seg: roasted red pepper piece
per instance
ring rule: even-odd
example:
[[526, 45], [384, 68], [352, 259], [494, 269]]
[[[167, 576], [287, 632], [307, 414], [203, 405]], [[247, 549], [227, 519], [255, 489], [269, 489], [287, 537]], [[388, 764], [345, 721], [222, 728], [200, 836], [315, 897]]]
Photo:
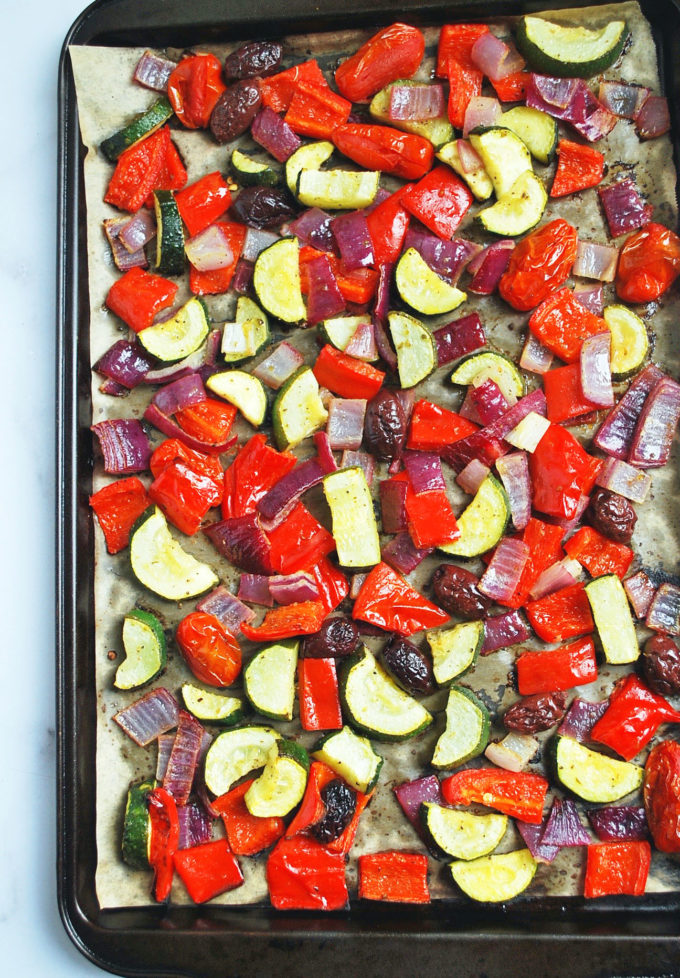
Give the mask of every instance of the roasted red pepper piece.
[[223, 489], [223, 471], [219, 458], [204, 454], [188, 447], [177, 439], [167, 439], [153, 451], [151, 456], [149, 466], [153, 476], [157, 478], [164, 469], [176, 462], [182, 462], [199, 473], [209, 478], [217, 491], [221, 494]]
[[355, 359], [327, 343], [319, 353], [313, 368], [314, 375], [321, 386], [327, 388], [339, 397], [371, 400], [381, 387], [386, 374], [366, 362]]
[[465, 68], [476, 68], [471, 59], [471, 52], [477, 40], [483, 35], [489, 32], [488, 26], [484, 24], [455, 24], [442, 26], [439, 38], [436, 73], [437, 77], [446, 77], [448, 72], [448, 64], [452, 57]]
[[628, 238], [620, 251], [616, 279], [616, 291], [619, 297], [627, 302], [640, 303], [652, 301], [660, 297], [672, 284], [680, 274], [680, 237], [672, 231], [657, 223], [651, 222]]
[[563, 288], [545, 300], [535, 310], [529, 320], [529, 328], [542, 344], [568, 364], [578, 360], [583, 342], [586, 338], [607, 331], [608, 327], [603, 319], [591, 312], [578, 300], [570, 289]]
[[193, 674], [206, 685], [222, 687], [231, 685], [239, 675], [241, 668], [241, 650], [238, 642], [215, 615], [204, 612], [193, 611], [181, 620], [176, 631], [176, 640], [183, 657]]
[[680, 722], [680, 714], [661, 696], [653, 692], [636, 676], [631, 674], [618, 681], [611, 695], [607, 710], [594, 726], [591, 732], [591, 739], [609, 747], [626, 760], [630, 760], [649, 743], [660, 725], [667, 722]]
[[564, 545], [565, 552], [585, 567], [592, 577], [615, 573], [620, 579], [624, 577], [633, 559], [634, 554], [631, 548], [623, 544], [611, 540], [592, 527], [584, 526], [579, 529]]
[[422, 32], [415, 27], [397, 22], [375, 34], [350, 57], [339, 65], [335, 73], [335, 82], [340, 92], [352, 102], [365, 101], [391, 82], [412, 76], [420, 65], [424, 54], [425, 41]]
[[154, 871], [154, 894], [157, 901], [162, 902], [168, 899], [171, 890], [174, 870], [174, 856], [179, 843], [179, 819], [175, 799], [165, 788], [157, 787], [150, 792], [148, 798], [148, 808], [150, 824], [149, 863]]
[[299, 79], [284, 119], [293, 131], [301, 135], [319, 139], [328, 139], [332, 137], [335, 130], [346, 122], [351, 112], [351, 102], [331, 90], [327, 85], [321, 86]]
[[431, 142], [423, 137], [412, 133], [406, 133], [388, 126], [361, 123], [341, 125], [332, 132], [332, 140], [340, 152], [366, 169], [383, 171], [406, 180], [417, 180], [424, 176], [431, 167], [434, 157], [434, 149]]
[[278, 113], [287, 110], [300, 82], [317, 87], [328, 87], [325, 77], [316, 60], [312, 59], [268, 77], [260, 79], [260, 93], [263, 105]]
[[495, 768], [476, 768], [463, 770], [441, 781], [442, 794], [447, 804], [452, 805], [482, 804], [529, 823], [538, 825], [542, 820], [544, 802], [549, 785], [546, 779], [537, 774], [529, 772], [513, 772]]
[[587, 849], [587, 858], [584, 888], [584, 897], [591, 898], [604, 896], [627, 895], [637, 896], [644, 893], [651, 861], [651, 848], [648, 842], [640, 840], [612, 842], [589, 845]]
[[96, 514], [105, 539], [108, 552], [112, 554], [117, 553], [128, 545], [131, 529], [135, 522], [149, 506], [149, 498], [145, 487], [136, 475], [116, 481], [103, 487], [89, 498], [89, 503]]
[[348, 272], [338, 260], [334, 273], [341, 293], [346, 302], [350, 302], [360, 305], [365, 305], [372, 299], [375, 294], [378, 282], [378, 271], [368, 267], [354, 269]]
[[232, 262], [225, 267], [211, 271], [200, 271], [190, 265], [190, 291], [196, 295], [205, 295], [222, 294], [228, 291], [235, 270], [242, 251], [247, 229], [244, 225], [226, 221], [219, 221], [219, 225], [227, 240], [233, 256]]
[[106, 306], [118, 316], [137, 334], [151, 325], [158, 312], [172, 305], [178, 289], [177, 284], [136, 266], [128, 271], [111, 286], [106, 298]]
[[222, 497], [222, 487], [217, 488], [214, 482], [209, 476], [197, 471], [182, 461], [177, 461], [170, 464], [163, 468], [149, 488], [149, 498], [160, 507], [170, 522], [180, 530], [188, 535], [195, 534], [211, 507], [219, 505]]
[[424, 549], [453, 541], [460, 536], [460, 530], [445, 490], [432, 490], [417, 494], [409, 484], [405, 502], [408, 532], [417, 548]]
[[481, 95], [482, 90], [483, 74], [475, 67], [462, 64], [453, 56], [448, 62], [447, 71], [449, 83], [448, 114], [449, 120], [453, 126], [463, 130], [466, 111], [472, 98]]
[[663, 852], [680, 852], [680, 744], [676, 741], [666, 740], [654, 746], [651, 750], [645, 765], [645, 777], [643, 791], [644, 803], [647, 820], [656, 848]]
[[244, 878], [237, 860], [226, 839], [221, 839], [177, 851], [174, 856], [174, 865], [190, 896], [195, 903], [202, 903], [243, 884]]
[[180, 215], [191, 236], [197, 235], [224, 214], [229, 208], [231, 204], [231, 195], [227, 184], [218, 170], [207, 175], [176, 193], [175, 198]]
[[546, 398], [548, 419], [553, 422], [560, 423], [600, 409], [596, 405], [586, 399], [582, 391], [580, 364], [577, 362], [549, 370], [543, 376], [544, 390]]
[[341, 853], [346, 857], [349, 853], [353, 844], [361, 815], [371, 799], [373, 795], [373, 791], [367, 794], [362, 793], [357, 791], [355, 795], [355, 810], [351, 820], [340, 836], [328, 843], [327, 847], [330, 851]]
[[240, 448], [232, 464], [225, 472], [225, 492], [222, 510], [223, 519], [245, 515], [255, 511], [258, 501], [284, 476], [290, 472], [297, 462], [297, 456], [288, 452], [279, 452], [269, 445], [264, 434], [256, 434], [250, 438], [248, 442]]
[[359, 874], [359, 885], [358, 894], [361, 899], [420, 904], [430, 903], [430, 896], [427, 879], [428, 860], [425, 854], [397, 851], [386, 851], [361, 855], [358, 860]]
[[588, 455], [574, 436], [559, 425], [551, 424], [531, 456], [529, 461], [533, 490], [533, 507], [540, 512], [569, 520], [576, 515], [581, 497], [590, 494], [602, 462]]
[[268, 888], [272, 905], [278, 910], [339, 910], [345, 908], [348, 902], [348, 894], [345, 879], [345, 858], [343, 854], [332, 852], [312, 838], [304, 835], [297, 835], [291, 839], [284, 838], [276, 846], [268, 858], [266, 871]]
[[244, 801], [244, 795], [255, 779], [249, 779], [212, 801], [212, 807], [221, 815], [229, 844], [233, 853], [247, 856], [254, 855], [273, 845], [285, 832], [285, 823], [281, 817], [258, 817], [251, 814]]
[[167, 90], [168, 98], [177, 116], [186, 127], [192, 129], [208, 127], [213, 109], [220, 96], [226, 89], [222, 76], [222, 65], [215, 55], [207, 53], [199, 53], [183, 59], [169, 77]]
[[368, 622], [388, 631], [395, 631], [407, 637], [417, 631], [443, 624], [450, 618], [447, 614], [420, 594], [402, 577], [382, 561], [370, 571], [363, 584], [355, 602], [352, 614], [354, 618]]
[[402, 204], [406, 209], [430, 230], [446, 241], [451, 239], [474, 199], [466, 185], [447, 166], [437, 166], [402, 195]]
[[312, 731], [338, 730], [342, 728], [342, 717], [339, 698], [337, 674], [334, 659], [301, 658], [298, 662], [298, 691], [300, 710], [300, 721], [303, 730]]
[[340, 604], [349, 593], [349, 584], [345, 575], [325, 556], [309, 570], [316, 582], [320, 596], [320, 600], [324, 603], [327, 615]]
[[527, 311], [538, 305], [565, 282], [576, 259], [578, 238], [576, 228], [561, 218], [552, 221], [527, 235], [515, 248], [511, 255], [508, 268], [499, 281], [499, 293], [512, 307], [521, 311]]
[[145, 202], [154, 189], [160, 189], [161, 177], [168, 149], [171, 144], [169, 129], [165, 126], [123, 152], [119, 158], [108, 186], [104, 201], [120, 209], [135, 213]]
[[591, 633], [595, 629], [584, 583], [578, 582], [535, 601], [526, 603], [527, 614], [534, 630], [543, 641], [555, 642], [580, 635]]
[[530, 73], [526, 71], [518, 71], [499, 79], [495, 80], [490, 80], [493, 87], [499, 100], [503, 102], [513, 102], [524, 101], [530, 77]]
[[323, 604], [318, 601], [306, 601], [293, 603], [289, 605], [275, 608], [267, 612], [262, 623], [259, 627], [253, 627], [246, 623], [242, 623], [241, 630], [245, 637], [254, 641], [271, 641], [301, 635], [312, 634], [319, 630], [326, 613]]
[[[187, 172], [181, 157], [172, 140], [168, 138], [160, 171], [153, 190], [166, 190], [179, 191], [185, 186], [188, 178]], [[144, 205], [150, 209], [154, 209], [155, 203], [153, 193], [149, 193]]]
[[407, 444], [407, 449], [426, 451], [436, 451], [477, 431], [478, 426], [456, 413], [424, 399], [416, 402], [410, 420]]
[[551, 198], [560, 197], [595, 186], [600, 183], [604, 172], [605, 155], [592, 147], [563, 138], [559, 141], [557, 149], [558, 165], [550, 192]]
[[304, 795], [296, 813], [286, 831], [286, 838], [291, 838], [308, 829], [313, 825], [319, 822], [325, 813], [326, 807], [321, 795], [322, 789], [331, 781], [338, 777], [332, 769], [322, 762], [314, 760], [311, 764]]
[[516, 662], [519, 692], [522, 696], [570, 689], [577, 685], [583, 685], [594, 681], [597, 677], [597, 667], [594, 644], [591, 638], [583, 638], [556, 649], [521, 653]]
[[408, 189], [408, 185], [398, 190], [372, 209], [366, 216], [369, 232], [371, 239], [375, 266], [395, 261], [400, 255], [410, 220], [410, 216], [401, 203], [401, 198], [404, 192]]
[[298, 503], [289, 515], [277, 526], [267, 533], [271, 546], [271, 558], [274, 568], [281, 574], [293, 573], [299, 570], [306, 570], [315, 566], [325, 557], [335, 549], [335, 542], [331, 533], [306, 509], [302, 503]]
[[189, 435], [206, 444], [220, 445], [225, 441], [230, 432], [238, 410], [229, 403], [208, 397], [203, 401], [179, 410], [175, 414], [175, 422]]
[[528, 546], [530, 553], [529, 559], [524, 568], [517, 591], [509, 607], [518, 608], [524, 604], [528, 597], [530, 590], [544, 571], [563, 556], [561, 542], [565, 534], [565, 529], [555, 524], [548, 524], [532, 516], [522, 534], [522, 540]]

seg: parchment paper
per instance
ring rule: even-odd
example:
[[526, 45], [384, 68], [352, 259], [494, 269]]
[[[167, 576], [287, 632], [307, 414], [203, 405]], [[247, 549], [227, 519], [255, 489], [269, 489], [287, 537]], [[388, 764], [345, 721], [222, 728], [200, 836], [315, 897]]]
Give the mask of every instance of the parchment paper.
[[[156, 612], [168, 630], [168, 667], [154, 685], [164, 685], [178, 695], [182, 682], [193, 679], [172, 640], [175, 625], [195, 604], [191, 600], [178, 607], [144, 590], [131, 576], [126, 552], [111, 558], [97, 527], [95, 548], [96, 664], [98, 709], [96, 836], [98, 855], [96, 889], [102, 909], [150, 904], [151, 873], [131, 870], [120, 859], [120, 839], [126, 791], [131, 781], [154, 774], [156, 748], [140, 749], [112, 722], [113, 714], [139, 697], [139, 691], [123, 692], [113, 689], [114, 674], [123, 654], [121, 632], [123, 615], [136, 604]], [[91, 352], [93, 364], [114, 341], [128, 334], [121, 322], [104, 307], [104, 298], [117, 275], [102, 229], [102, 221], [119, 213], [102, 202], [113, 167], [97, 150], [100, 142], [154, 102], [157, 95], [131, 82], [133, 71], [143, 49], [72, 47], [70, 52], [76, 86], [82, 139], [87, 151], [84, 167], [87, 205]], [[423, 701], [437, 717], [429, 732], [403, 745], [374, 744], [386, 760], [375, 796], [362, 818], [348, 868], [348, 882], [354, 895], [358, 854], [390, 848], [426, 851], [393, 797], [392, 787], [427, 772], [435, 741], [444, 728], [445, 689]], [[676, 179], [668, 137], [641, 143], [629, 121], [620, 120], [610, 135], [597, 144], [609, 162], [605, 185], [620, 172], [630, 173], [654, 207], [654, 219], [674, 228], [677, 224]], [[650, 500], [638, 508], [639, 521], [634, 540], [637, 566], [676, 572], [678, 547], [678, 459], [655, 474]], [[636, 2], [549, 13], [554, 20], [599, 26], [614, 18], [625, 17], [633, 35], [622, 61], [607, 74], [660, 91], [652, 34]], [[483, 698], [494, 720], [492, 739], [505, 734], [498, 718], [518, 696], [512, 687], [516, 649], [505, 649], [484, 658], [461, 681]], [[516, 314], [497, 298], [471, 296], [456, 316], [478, 310], [492, 348], [517, 356], [524, 339], [528, 314]], [[564, 849], [551, 866], [540, 865], [533, 885], [521, 899], [528, 903], [546, 894], [563, 897], [581, 893], [585, 850]], [[315, 55], [325, 69], [332, 71], [340, 56], [355, 50], [369, 34], [351, 31], [285, 38], [287, 64]], [[560, 215], [579, 228], [580, 238], [605, 244], [611, 241], [593, 189], [548, 203], [542, 224]], [[233, 145], [217, 146], [207, 134], [177, 129], [172, 135], [186, 162], [190, 183], [215, 169], [226, 172]], [[643, 314], [656, 341], [654, 360], [678, 377], [678, 346], [673, 334], [680, 306], [676, 292], [659, 307], [651, 303]], [[150, 395], [145, 388], [120, 399], [100, 394], [98, 375], [92, 375], [92, 423], [108, 417], [140, 417]], [[267, 900], [263, 859], [241, 858], [245, 886], [216, 899], [220, 903], [242, 905]], [[238, 575], [201, 535], [181, 539], [186, 550], [209, 563], [233, 591], [238, 587]], [[647, 892], [680, 890], [680, 873], [677, 863], [655, 852]], [[452, 410], [460, 405], [461, 393], [444, 382], [451, 368], [442, 368], [417, 389]], [[429, 859], [432, 897], [458, 903], [462, 899], [448, 877], [445, 863]], [[593, 700], [603, 698], [624, 669], [602, 668], [597, 681], [574, 692]], [[439, 30], [426, 29], [427, 53], [419, 76], [431, 78]], [[217, 297], [207, 297], [214, 321], [223, 322], [231, 312], [232, 297]], [[427, 583], [440, 558], [432, 557], [410, 577], [414, 585], [427, 593]], [[311, 358], [315, 346], [312, 332], [297, 331], [286, 337]], [[472, 220], [481, 207], [474, 204], [460, 228], [460, 236], [482, 240]], [[296, 721], [278, 727], [310, 747], [317, 735], [301, 733]], [[329, 515], [318, 491], [305, 501], [329, 526]], [[523, 844], [512, 826], [499, 848], [507, 851]], [[468, 500], [451, 480], [449, 493], [458, 513]], [[110, 481], [98, 461], [93, 472], [93, 491]], [[534, 164], [535, 172], [550, 186], [555, 165]], [[172, 902], [189, 902], [182, 884], [174, 883]], [[587, 443], [594, 431], [593, 425], [572, 429]], [[177, 304], [189, 297], [186, 281], [182, 280]], [[494, 34], [507, 35], [507, 24], [491, 24]], [[223, 57], [230, 47], [201, 47]], [[247, 152], [260, 151], [247, 137], [241, 141]], [[253, 431], [241, 422], [241, 441]], [[606, 302], [614, 301], [613, 288], [605, 287]], [[540, 753], [531, 768], [544, 770]], [[244, 642], [245, 660], [253, 652]], [[367, 642], [377, 651], [381, 642]], [[238, 684], [228, 692], [241, 693]], [[481, 572], [481, 562], [470, 567]], [[154, 431], [155, 444], [163, 439]]]

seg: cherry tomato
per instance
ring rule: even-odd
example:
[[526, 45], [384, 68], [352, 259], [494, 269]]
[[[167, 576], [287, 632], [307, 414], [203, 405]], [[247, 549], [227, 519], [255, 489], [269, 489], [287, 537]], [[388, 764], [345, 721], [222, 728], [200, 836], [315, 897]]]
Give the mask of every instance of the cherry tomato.
[[335, 73], [335, 80], [340, 93], [352, 102], [359, 102], [367, 100], [392, 81], [413, 75], [422, 61], [425, 43], [423, 34], [417, 28], [400, 23], [395, 23], [380, 31], [366, 42], [355, 54], [340, 64]]
[[500, 295], [514, 308], [524, 312], [537, 306], [565, 282], [575, 261], [577, 249], [577, 230], [564, 219], [556, 219], [526, 236], [513, 251], [508, 267], [499, 284]]
[[643, 795], [648, 824], [656, 847], [662, 852], [680, 852], [680, 743], [668, 740], [656, 745], [651, 751], [646, 762]]
[[663, 294], [680, 274], [680, 238], [672, 231], [657, 223], [651, 223], [627, 239], [620, 253], [616, 281], [616, 289], [618, 296], [628, 302], [638, 303], [651, 301], [656, 299]]
[[226, 88], [222, 80], [222, 69], [220, 61], [212, 54], [203, 53], [189, 56], [183, 59], [171, 74], [168, 81], [168, 98], [177, 116], [188, 129], [208, 128], [213, 109], [219, 97]]
[[176, 632], [176, 639], [184, 658], [192, 672], [200, 681], [212, 686], [229, 686], [236, 680], [241, 668], [241, 651], [237, 640], [232, 636], [215, 616], [204, 612], [192, 612], [180, 622]]

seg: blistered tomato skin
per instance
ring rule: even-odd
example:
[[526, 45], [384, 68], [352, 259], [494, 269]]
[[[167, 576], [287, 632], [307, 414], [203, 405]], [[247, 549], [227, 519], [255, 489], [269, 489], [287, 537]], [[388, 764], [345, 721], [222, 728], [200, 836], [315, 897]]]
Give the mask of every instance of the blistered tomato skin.
[[237, 640], [229, 633], [215, 616], [204, 612], [192, 612], [179, 623], [176, 633], [176, 639], [185, 660], [196, 678], [208, 685], [220, 687], [231, 685], [240, 673], [241, 665], [241, 651]]
[[394, 23], [373, 36], [353, 55], [340, 64], [335, 73], [336, 86], [343, 96], [353, 102], [359, 102], [367, 100], [392, 81], [413, 75], [422, 61], [425, 45], [424, 36], [417, 28], [401, 23]]
[[680, 743], [673, 741], [664, 741], [654, 747], [650, 753], [645, 766], [645, 776], [643, 794], [648, 824], [656, 847], [663, 852], [680, 852]]
[[576, 258], [577, 250], [577, 230], [564, 219], [556, 219], [526, 236], [514, 249], [507, 269], [499, 282], [499, 292], [503, 299], [518, 311], [530, 311], [565, 283]]
[[281, 63], [283, 49], [281, 43], [270, 41], [255, 41], [244, 44], [226, 58], [224, 65], [223, 75], [226, 83], [257, 77], [266, 77], [279, 71]]
[[680, 274], [680, 238], [672, 231], [659, 224], [652, 222], [628, 238], [620, 252], [616, 278], [616, 289], [618, 296], [626, 302], [639, 303], [652, 301], [660, 297], [670, 286]]

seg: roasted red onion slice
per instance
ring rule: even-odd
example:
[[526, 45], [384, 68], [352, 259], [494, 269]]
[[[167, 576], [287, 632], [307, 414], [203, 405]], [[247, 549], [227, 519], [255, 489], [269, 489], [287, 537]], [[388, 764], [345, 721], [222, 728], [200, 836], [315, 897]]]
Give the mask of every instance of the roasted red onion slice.
[[474, 257], [482, 250], [480, 246], [461, 238], [446, 240], [414, 227], [410, 226], [405, 237], [403, 249], [415, 248], [430, 268], [452, 285], [456, 284], [463, 270]]
[[489, 246], [469, 264], [469, 271], [474, 272], [474, 277], [467, 287], [467, 291], [482, 295], [490, 295], [495, 291], [502, 276], [506, 270], [512, 253], [515, 247], [515, 242], [509, 239], [503, 239]]
[[662, 96], [649, 96], [644, 102], [635, 118], [636, 129], [641, 139], [652, 139], [669, 132], [671, 124], [669, 107], [667, 98]]
[[255, 613], [245, 605], [223, 585], [220, 585], [197, 602], [196, 609], [213, 615], [219, 620], [230, 633], [237, 634], [243, 622], [249, 622], [255, 617]]
[[286, 605], [304, 601], [319, 600], [320, 596], [318, 586], [311, 573], [304, 571], [299, 571], [288, 575], [278, 575], [268, 578], [270, 592], [275, 602], [281, 605]]
[[238, 594], [239, 599], [267, 607], [272, 607], [274, 602], [269, 586], [270, 577], [260, 574], [243, 573], [240, 578]]
[[276, 159], [280, 162], [285, 162], [302, 144], [301, 140], [281, 116], [268, 107], [264, 107], [258, 114], [252, 122], [250, 132], [252, 139], [264, 148]]
[[542, 837], [547, 821], [547, 815], [540, 824], [532, 824], [517, 820], [516, 824], [517, 828], [527, 847], [536, 861], [548, 864], [552, 862], [558, 854], [560, 850], [558, 846], [551, 846], [543, 844]]
[[152, 399], [152, 404], [169, 417], [181, 409], [203, 402], [207, 397], [203, 383], [197, 372], [165, 385], [156, 392]]
[[590, 740], [590, 733], [596, 722], [602, 717], [608, 706], [608, 700], [596, 703], [577, 697], [572, 702], [567, 714], [557, 730], [558, 734], [570, 737], [581, 742]]
[[507, 648], [527, 640], [532, 635], [531, 630], [524, 620], [519, 611], [515, 610], [484, 619], [484, 640], [481, 651], [483, 656], [503, 648]]
[[651, 487], [652, 478], [648, 472], [642, 472], [633, 466], [622, 460], [610, 457], [603, 462], [596, 479], [596, 485], [616, 493], [634, 502], [644, 502]]
[[376, 340], [376, 333], [374, 324], [370, 322], [359, 323], [353, 335], [348, 342], [344, 352], [357, 359], [369, 362], [375, 361], [378, 357], [378, 350]]
[[418, 121], [438, 118], [446, 113], [446, 102], [442, 84], [422, 84], [401, 85], [397, 83], [391, 87], [388, 115], [389, 119], [395, 121]]
[[521, 530], [525, 528], [531, 517], [531, 507], [532, 491], [527, 452], [521, 451], [503, 456], [496, 461], [496, 468], [508, 496], [513, 524], [516, 530]]
[[329, 256], [325, 254], [321, 254], [307, 263], [306, 267], [308, 284], [307, 301], [307, 319], [310, 324], [317, 323], [337, 315], [345, 310], [346, 305], [331, 266]]
[[381, 549], [382, 559], [400, 573], [407, 574], [414, 570], [427, 556], [432, 553], [434, 548], [418, 548], [413, 542], [408, 532], [404, 531], [399, 533]]
[[331, 448], [335, 450], [355, 450], [360, 447], [363, 437], [364, 421], [367, 403], [365, 399], [350, 399], [334, 398], [330, 401], [328, 412], [327, 433]]
[[343, 264], [348, 271], [374, 265], [373, 246], [365, 214], [360, 211], [349, 211], [334, 218], [331, 223], [331, 227]]
[[456, 481], [463, 491], [471, 495], [475, 494], [490, 471], [490, 468], [477, 459], [472, 459], [456, 477]]
[[122, 245], [132, 254], [136, 253], [156, 236], [156, 222], [154, 214], [145, 208], [141, 208], [121, 229], [118, 237]]
[[252, 370], [253, 375], [257, 377], [266, 385], [272, 389], [278, 390], [285, 382], [304, 362], [304, 356], [287, 342], [283, 341], [263, 360]]
[[589, 834], [581, 822], [575, 803], [570, 799], [564, 799], [554, 798], [547, 823], [541, 839], [543, 845], [562, 847], [569, 847], [588, 846], [591, 841]]
[[93, 369], [126, 388], [131, 389], [140, 384], [151, 367], [151, 361], [145, 351], [138, 343], [134, 343], [121, 339], [115, 343], [98, 360]]
[[[203, 383], [203, 378], [200, 372], [205, 363], [206, 347], [202, 347], [184, 359], [164, 367], [148, 370], [144, 377], [144, 383], [154, 385], [159, 384], [166, 385], [193, 375]], [[222, 333], [218, 331], [220, 342]]]
[[219, 552], [238, 568], [250, 573], [271, 575], [274, 571], [271, 556], [271, 545], [260, 525], [257, 514], [252, 513], [242, 516], [223, 520], [204, 527], [205, 533]]
[[313, 441], [317, 451], [319, 463], [326, 473], [329, 473], [337, 470], [338, 466], [334, 457], [328, 436], [325, 431], [316, 431], [313, 436]]
[[529, 331], [523, 348], [519, 363], [520, 367], [530, 372], [541, 374], [547, 373], [551, 366], [555, 356]]
[[422, 838], [424, 838], [423, 824], [420, 815], [421, 807], [424, 803], [445, 804], [438, 779], [434, 774], [401, 784], [393, 789], [398, 802], [407, 818]]
[[190, 263], [196, 270], [205, 272], [214, 271], [230, 266], [233, 262], [234, 256], [228, 240], [223, 230], [219, 224], [214, 224], [185, 242], [185, 252]]
[[196, 802], [189, 802], [185, 805], [179, 806], [177, 810], [180, 830], [178, 848], [180, 850], [200, 845], [211, 840], [212, 836], [213, 819], [202, 805]]
[[574, 292], [574, 297], [586, 308], [594, 314], [601, 317], [602, 315], [604, 302], [603, 297], [603, 289], [601, 284], [596, 285], [575, 287]]
[[598, 192], [612, 237], [616, 237], [645, 226], [651, 220], [653, 213], [652, 205], [644, 202], [631, 178], [625, 177], [606, 187], [599, 187]]
[[581, 565], [574, 559], [568, 557], [556, 562], [541, 573], [531, 589], [530, 596], [532, 600], [537, 600], [563, 588], [574, 584], [580, 579], [582, 572]]
[[680, 634], [680, 587], [669, 583], [663, 583], [658, 588], [650, 604], [644, 624], [649, 628], [667, 634], [676, 635]]
[[613, 81], [600, 81], [598, 96], [601, 103], [610, 111], [622, 118], [634, 119], [651, 93], [649, 88]]
[[303, 244], [311, 246], [321, 251], [336, 252], [335, 238], [331, 228], [332, 216], [318, 208], [312, 208], [305, 211], [297, 218], [288, 225], [288, 230], [297, 237]]
[[172, 794], [178, 805], [185, 805], [190, 794], [199, 757], [199, 752], [205, 730], [194, 716], [185, 710], [180, 710], [178, 727], [163, 781], [163, 787]]
[[521, 71], [525, 65], [525, 61], [513, 46], [507, 44], [489, 31], [484, 31], [475, 42], [471, 50], [471, 59], [475, 66], [492, 81], [498, 81], [517, 71]]
[[327, 463], [323, 463], [319, 455], [298, 464], [278, 481], [257, 503], [257, 509], [263, 520], [273, 521], [294, 504], [304, 492], [321, 482], [326, 474], [331, 470]]
[[512, 401], [508, 400], [497, 384], [490, 378], [486, 378], [480, 383], [471, 387], [468, 393], [476, 415], [482, 425], [489, 425], [501, 418], [517, 400], [512, 394]]
[[624, 459], [628, 456], [635, 429], [645, 404], [651, 392], [665, 376], [661, 370], [653, 364], [649, 364], [633, 381], [627, 391], [606, 419], [598, 431], [594, 439], [595, 446], [607, 454]]
[[623, 582], [626, 593], [637, 619], [644, 619], [648, 611], [656, 590], [656, 586], [644, 571], [640, 570], [635, 574], [628, 578]]
[[[460, 138], [456, 142], [456, 147], [459, 156], [462, 169], [464, 173], [471, 173], [483, 169], [484, 165], [480, 156], [468, 140]], [[472, 262], [470, 264], [470, 272], [475, 270], [471, 268]]]
[[546, 112], [556, 118], [570, 123], [585, 138], [590, 141], [595, 141], [608, 134], [617, 122], [617, 117], [599, 102], [582, 79], [557, 78], [538, 74], [531, 74], [527, 87], [526, 100], [527, 106]]
[[162, 734], [157, 739], [158, 753], [156, 767], [156, 780], [162, 783], [167, 767], [169, 759], [175, 739], [175, 734]]
[[279, 235], [274, 232], [263, 229], [248, 227], [244, 240], [241, 257], [250, 262], [254, 262], [255, 260], [262, 251], [273, 244], [279, 239]]
[[600, 841], [624, 841], [643, 840], [649, 838], [646, 816], [644, 807], [627, 805], [623, 806], [607, 806], [597, 809], [591, 809], [586, 813], [593, 830]]
[[106, 236], [110, 246], [113, 259], [116, 266], [119, 270], [125, 272], [135, 267], [148, 268], [148, 261], [143, 247], [132, 254], [125, 248], [119, 238], [120, 232], [130, 222], [125, 218], [113, 218], [104, 220], [103, 225]]
[[364, 471], [367, 483], [371, 487], [375, 473], [376, 464], [374, 458], [369, 453], [348, 449], [343, 451], [340, 466], [341, 468], [358, 467]]
[[486, 345], [486, 338], [480, 317], [477, 313], [472, 313], [467, 316], [441, 327], [434, 331], [434, 336], [437, 348], [438, 365], [442, 366], [457, 359]]
[[432, 452], [408, 451], [403, 454], [404, 465], [414, 492], [417, 494], [433, 490], [446, 490], [446, 485], [442, 470], [441, 461], [438, 455]]
[[664, 377], [653, 389], [644, 404], [631, 443], [628, 459], [631, 464], [644, 468], [664, 466], [668, 460], [673, 437], [680, 418], [680, 385], [668, 377]]
[[523, 541], [506, 537], [499, 543], [487, 568], [480, 581], [478, 588], [484, 595], [501, 604], [511, 600], [517, 589], [524, 569], [530, 557], [529, 547]]
[[177, 63], [147, 50], [137, 63], [133, 77], [136, 82], [150, 89], [161, 92], [166, 92], [169, 78], [177, 66]]
[[614, 281], [618, 259], [618, 252], [616, 248], [579, 240], [577, 247], [577, 256], [572, 270], [574, 275], [606, 282]]
[[140, 421], [136, 419], [110, 419], [99, 422], [90, 428], [98, 438], [103, 457], [105, 472], [116, 475], [129, 474], [146, 471], [152, 451], [148, 437]]
[[383, 533], [389, 534], [398, 533], [407, 529], [405, 502], [409, 484], [405, 481], [383, 480], [379, 486]]
[[612, 406], [614, 402], [610, 362], [611, 344], [611, 333], [607, 331], [593, 336], [587, 337], [582, 344], [580, 356], [580, 375], [582, 391], [586, 399], [592, 403], [602, 407]]
[[497, 98], [486, 96], [473, 96], [470, 100], [465, 112], [463, 128], [463, 138], [466, 139], [471, 132], [479, 128], [486, 128], [498, 125], [502, 112], [501, 105]]
[[139, 699], [114, 715], [113, 720], [140, 746], [146, 746], [161, 735], [177, 726], [179, 718], [179, 706], [172, 694], [163, 686], [148, 692]]

